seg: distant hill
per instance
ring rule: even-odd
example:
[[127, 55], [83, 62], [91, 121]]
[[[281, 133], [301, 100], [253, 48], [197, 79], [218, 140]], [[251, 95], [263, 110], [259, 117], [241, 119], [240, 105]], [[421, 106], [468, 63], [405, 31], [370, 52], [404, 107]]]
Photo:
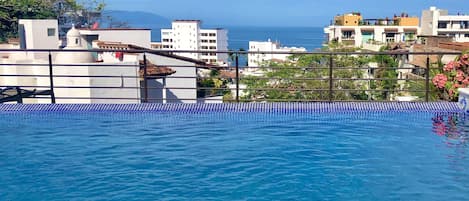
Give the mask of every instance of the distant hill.
[[[171, 27], [171, 20], [159, 15], [150, 12], [134, 11], [109, 10], [108, 10], [103, 13], [104, 22], [101, 27], [109, 27], [110, 23], [111, 23], [115, 26], [123, 23], [128, 25], [128, 27], [137, 28], [149, 28], [153, 29], [162, 28], [166, 28]], [[111, 20], [107, 17], [108, 15]]]

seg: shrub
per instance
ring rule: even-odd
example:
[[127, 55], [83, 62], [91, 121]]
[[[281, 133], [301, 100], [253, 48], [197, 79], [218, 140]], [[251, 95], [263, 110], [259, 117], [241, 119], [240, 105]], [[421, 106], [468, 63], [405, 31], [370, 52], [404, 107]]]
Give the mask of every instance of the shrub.
[[464, 54], [457, 59], [446, 64], [443, 68], [443, 72], [435, 75], [432, 81], [435, 87], [437, 88], [439, 97], [444, 100], [451, 101], [457, 101], [458, 97], [458, 88], [464, 88], [469, 86], [469, 54]]

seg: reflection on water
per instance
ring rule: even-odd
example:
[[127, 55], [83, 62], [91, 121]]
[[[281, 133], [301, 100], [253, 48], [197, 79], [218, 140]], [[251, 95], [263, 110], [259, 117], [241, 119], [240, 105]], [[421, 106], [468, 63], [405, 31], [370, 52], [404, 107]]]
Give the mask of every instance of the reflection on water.
[[449, 143], [453, 145], [467, 145], [469, 139], [468, 126], [469, 123], [465, 116], [461, 114], [437, 114], [432, 118], [433, 124], [433, 132], [439, 136], [446, 137]]

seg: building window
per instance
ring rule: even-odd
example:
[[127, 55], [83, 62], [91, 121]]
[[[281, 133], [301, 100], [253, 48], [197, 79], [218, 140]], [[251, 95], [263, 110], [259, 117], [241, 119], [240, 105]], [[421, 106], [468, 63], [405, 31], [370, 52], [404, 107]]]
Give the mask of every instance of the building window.
[[163, 42], [170, 42], [170, 39], [163, 39]]
[[442, 29], [445, 28], [443, 29], [447, 28], [447, 23], [445, 22], [439, 22], [438, 24], [438, 28]]
[[208, 35], [212, 37], [216, 36], [216, 33], [211, 33]]
[[208, 43], [208, 40], [201, 40], [202, 43]]
[[214, 53], [211, 53], [208, 55], [212, 56], [216, 56], [218, 54]]
[[55, 36], [56, 29], [54, 28], [48, 28], [47, 31], [47, 35], [50, 36]]
[[210, 59], [210, 63], [216, 63], [218, 61], [215, 59]]
[[343, 31], [342, 38], [345, 39], [354, 39], [354, 32], [352, 31]]
[[201, 54], [204, 56], [208, 56], [209, 54], [205, 52]]
[[201, 46], [201, 49], [208, 49], [208, 46]]
[[469, 38], [469, 34], [464, 34], [464, 37]]
[[201, 36], [208, 36], [208, 34], [206, 33], [201, 33]]
[[216, 46], [210, 46], [210, 48], [208, 49], [215, 50], [216, 48]]
[[208, 42], [212, 43], [216, 43], [216, 40], [211, 40]]
[[461, 21], [461, 29], [469, 29], [469, 21]]

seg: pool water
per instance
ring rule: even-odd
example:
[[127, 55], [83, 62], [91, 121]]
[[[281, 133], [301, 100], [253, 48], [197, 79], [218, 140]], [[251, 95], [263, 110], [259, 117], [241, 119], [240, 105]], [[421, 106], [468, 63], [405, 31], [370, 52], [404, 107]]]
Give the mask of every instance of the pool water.
[[469, 198], [469, 128], [464, 116], [459, 114], [438, 114], [430, 112], [378, 112], [368, 111], [348, 113], [342, 112], [317, 113], [311, 112], [284, 113], [270, 112], [190, 112], [56, 112], [0, 113], [0, 200], [242, 200], [464, 200]]

